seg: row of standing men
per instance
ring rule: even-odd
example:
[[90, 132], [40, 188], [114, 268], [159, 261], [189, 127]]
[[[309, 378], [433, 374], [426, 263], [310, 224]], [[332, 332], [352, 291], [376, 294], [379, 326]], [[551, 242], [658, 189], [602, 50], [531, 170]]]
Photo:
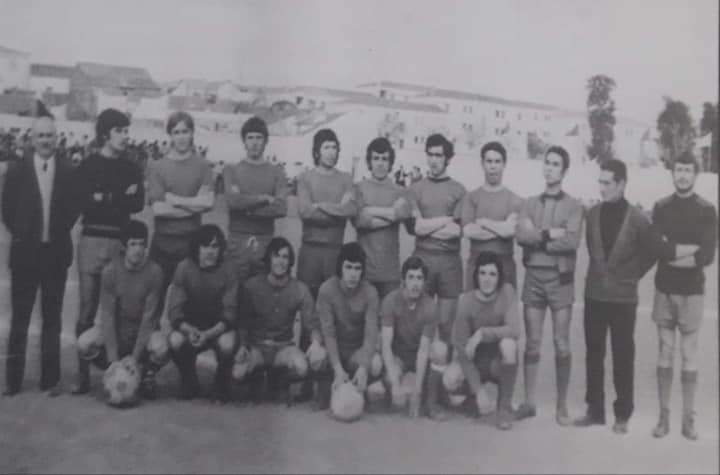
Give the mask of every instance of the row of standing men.
[[[417, 414], [423, 393], [428, 415], [441, 419], [442, 376], [446, 390], [458, 390], [463, 379], [480, 414], [491, 409], [481, 382], [488, 377], [499, 381], [498, 427], [508, 428], [512, 421], [536, 414], [535, 394], [543, 324], [548, 307], [553, 321], [557, 389], [556, 418], [559, 425], [571, 425], [566, 402], [571, 365], [569, 330], [575, 294], [574, 281], [576, 258], [584, 221], [590, 259], [585, 288], [585, 326], [588, 412], [574, 423], [583, 426], [605, 423], [603, 364], [607, 331], [611, 334], [616, 393], [614, 432], [625, 433], [633, 410], [634, 333], [638, 281], [659, 260], [653, 315], [659, 334], [658, 389], [661, 411], [655, 435], [667, 434], [676, 327], [681, 335], [683, 402], [683, 433], [695, 439], [693, 399], [697, 382], [697, 337], [702, 316], [704, 285], [703, 267], [713, 262], [717, 221], [715, 208], [692, 192], [698, 168], [692, 156], [679, 157], [672, 169], [676, 192], [655, 204], [652, 220], [623, 198], [628, 172], [622, 161], [612, 160], [602, 165], [599, 180], [603, 203], [588, 209], [561, 189], [571, 159], [562, 147], [551, 147], [543, 157], [544, 193], [523, 200], [501, 184], [508, 153], [499, 142], [487, 143], [480, 152], [485, 184], [470, 192], [446, 174], [454, 146], [440, 134], [431, 135], [425, 144], [429, 175], [405, 191], [387, 178], [396, 159], [391, 144], [382, 137], [369, 143], [366, 158], [372, 177], [354, 185], [349, 175], [335, 168], [341, 144], [331, 129], [316, 132], [311, 150], [316, 167], [298, 177], [297, 196], [302, 235], [294, 287], [306, 287], [316, 309], [304, 321], [299, 343], [312, 369], [333, 375], [337, 383], [350, 378], [363, 389], [384, 365], [389, 395], [400, 401], [402, 370], [417, 369], [418, 376], [409, 391], [412, 411]], [[275, 219], [287, 215], [287, 181], [281, 168], [262, 160], [269, 130], [260, 118], [250, 118], [240, 130], [247, 156], [222, 171], [229, 217], [228, 238], [201, 226], [201, 214], [214, 207], [211, 166], [193, 151], [193, 117], [181, 111], [170, 116], [166, 128], [173, 146], [165, 158], [152, 164], [147, 173], [147, 198], [154, 215], [154, 231], [148, 254], [159, 268], [156, 304], [129, 298], [126, 318], [136, 322], [123, 352], [149, 362], [148, 342], [160, 347], [167, 341], [183, 377], [183, 394], [193, 396], [196, 387], [189, 349], [232, 349], [232, 359], [217, 367], [220, 398], [226, 398], [225, 374], [244, 376], [265, 362], [298, 361], [281, 350], [287, 346], [287, 326], [273, 327], [290, 308], [273, 285], [273, 259], [292, 247], [271, 248]], [[12, 236], [10, 259], [13, 311], [8, 352], [5, 394], [18, 393], [23, 376], [27, 325], [38, 285], [43, 292], [42, 389], [58, 394], [60, 314], [68, 265], [72, 259], [70, 228], [82, 214], [82, 232], [76, 247], [80, 301], [76, 332], [81, 353], [75, 393], [89, 391], [88, 347], [94, 357], [101, 335], [95, 316], [106, 295], [114, 295], [117, 303], [150, 287], [126, 272], [130, 238], [142, 241], [139, 231], [125, 234], [131, 214], [143, 210], [146, 199], [142, 173], [121, 157], [127, 140], [129, 119], [111, 108], [99, 114], [95, 132], [103, 148], [73, 172], [53, 160], [55, 133], [52, 118], [37, 119], [33, 129], [34, 154], [8, 171], [2, 205], [3, 219]], [[207, 278], [200, 263], [213, 247], [224, 255], [229, 273], [240, 285], [240, 313], [256, 315], [241, 320], [253, 322], [229, 341], [230, 313], [222, 298], [209, 299], [216, 282]], [[423, 293], [432, 303], [435, 325], [423, 330], [428, 348], [415, 330], [423, 326], [407, 280], [412, 272], [400, 272], [399, 227], [402, 222], [416, 241], [410, 270], [422, 270]], [[514, 302], [517, 288], [523, 305], [526, 343], [523, 358], [525, 400], [515, 411], [510, 405], [518, 361], [519, 315]], [[370, 306], [383, 322], [398, 314], [391, 334], [375, 338], [365, 319]], [[409, 337], [411, 354], [430, 360], [427, 372], [410, 357], [394, 362], [402, 337]], [[519, 290], [513, 254], [515, 240], [523, 249], [525, 280]], [[172, 330], [167, 337], [153, 337], [165, 305]], [[145, 365], [144, 392], [152, 396], [157, 362]], [[342, 248], [347, 220], [356, 225], [358, 245]], [[464, 276], [460, 253], [460, 238], [470, 238], [470, 254]], [[360, 264], [360, 278], [354, 286], [343, 270], [346, 263]], [[208, 315], [208, 307], [219, 321], [201, 330], [193, 319]], [[108, 342], [102, 340], [109, 360], [122, 356]], [[416, 323], [401, 331], [404, 319]], [[481, 269], [488, 281], [483, 292]]]

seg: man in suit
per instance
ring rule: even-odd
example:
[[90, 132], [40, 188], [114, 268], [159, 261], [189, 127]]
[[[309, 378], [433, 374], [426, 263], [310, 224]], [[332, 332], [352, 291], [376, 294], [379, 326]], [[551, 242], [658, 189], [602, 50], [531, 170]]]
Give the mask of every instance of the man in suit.
[[589, 210], [587, 219], [586, 242], [590, 259], [585, 288], [584, 327], [586, 347], [586, 392], [587, 414], [574, 422], [576, 426], [584, 427], [605, 424], [604, 383], [604, 367], [607, 333], [610, 332], [613, 363], [613, 380], [617, 396], [613, 405], [615, 420], [613, 431], [618, 434], [627, 434], [629, 420], [634, 409], [634, 334], [638, 296], [638, 282], [650, 269], [659, 257], [664, 260], [672, 260], [695, 253], [697, 245], [665, 243], [643, 211], [629, 204], [623, 196], [628, 177], [626, 165], [620, 160], [613, 159], [602, 163], [599, 180], [602, 202]]
[[2, 196], [2, 219], [12, 237], [9, 262], [11, 281], [12, 313], [6, 367], [6, 385], [3, 395], [10, 396], [17, 394], [21, 389], [24, 372], [28, 328], [38, 287], [41, 291], [42, 304], [41, 375], [40, 388], [53, 397], [59, 395], [61, 313], [68, 267], [72, 260], [71, 230], [78, 216], [74, 197], [73, 170], [70, 165], [56, 157], [57, 128], [52, 117], [42, 116], [35, 120], [32, 130], [33, 149], [20, 161], [10, 166]]

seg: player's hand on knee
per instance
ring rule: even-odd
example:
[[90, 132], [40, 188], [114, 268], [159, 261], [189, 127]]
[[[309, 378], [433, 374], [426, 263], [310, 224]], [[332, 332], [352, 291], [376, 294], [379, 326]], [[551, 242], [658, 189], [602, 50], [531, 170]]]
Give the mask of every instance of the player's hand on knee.
[[327, 352], [318, 341], [314, 340], [312, 342], [306, 351], [306, 355], [310, 368], [314, 371], [319, 371], [321, 368], [327, 356]]
[[475, 398], [478, 411], [482, 415], [486, 415], [491, 413], [494, 411], [494, 407], [486, 392], [481, 386], [475, 395]]
[[352, 383], [357, 387], [359, 391], [364, 392], [367, 387], [368, 376], [368, 372], [366, 368], [361, 365], [356, 371], [353, 378]]

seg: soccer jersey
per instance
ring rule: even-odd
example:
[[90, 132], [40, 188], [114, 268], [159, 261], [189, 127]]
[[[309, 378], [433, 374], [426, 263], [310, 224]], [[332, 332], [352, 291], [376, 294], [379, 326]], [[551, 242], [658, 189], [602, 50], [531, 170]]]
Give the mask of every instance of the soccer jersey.
[[392, 345], [393, 354], [397, 356], [405, 363], [414, 363], [419, 347], [422, 335], [433, 339], [437, 325], [437, 315], [435, 301], [424, 292], [416, 302], [412, 303], [405, 297], [403, 289], [396, 289], [390, 293], [383, 299], [380, 312], [381, 321], [383, 326], [392, 327], [394, 331]]
[[[488, 191], [482, 186], [466, 194], [461, 204], [461, 220], [463, 227], [481, 218], [497, 221], [505, 221], [511, 213], [520, 213], [522, 206], [522, 199], [516, 194], [504, 187], [496, 191]], [[472, 256], [483, 251], [488, 251], [507, 256], [512, 256], [514, 248], [514, 238], [498, 238], [483, 241], [470, 239], [471, 252]]]
[[150, 332], [154, 329], [152, 325], [145, 327], [147, 334], [141, 335], [142, 321], [153, 318], [162, 282], [162, 269], [151, 260], [147, 260], [143, 266], [138, 269], [128, 269], [125, 264], [123, 256], [117, 256], [102, 271], [100, 296], [102, 320], [112, 319], [119, 347], [132, 347], [138, 338], [149, 338]]
[[379, 303], [376, 289], [363, 278], [356, 289], [346, 291], [341, 285], [341, 281], [337, 276], [333, 276], [321, 285], [318, 295], [316, 310], [320, 323], [323, 336], [328, 352], [333, 351], [331, 341], [336, 342], [340, 359], [348, 359], [358, 349], [363, 349], [361, 357], [362, 365], [368, 367], [375, 348], [378, 329], [378, 309]]
[[[302, 173], [297, 179], [298, 199], [298, 210], [302, 223], [302, 242], [325, 244], [340, 247], [343, 242], [346, 219], [355, 215], [357, 210], [354, 200], [340, 207], [340, 203], [346, 193], [354, 193], [352, 178], [348, 173], [333, 169], [324, 174], [316, 169], [312, 169]], [[314, 209], [312, 205], [319, 202], [324, 202], [338, 205], [338, 211], [343, 216], [331, 216], [318, 209]]]
[[240, 320], [238, 324], [242, 342], [248, 339], [251, 344], [255, 344], [270, 341], [281, 343], [292, 341], [294, 323], [299, 311], [303, 328], [308, 332], [320, 326], [314, 315], [314, 303], [308, 287], [302, 282], [294, 278], [290, 278], [283, 286], [273, 285], [268, 279], [268, 274], [260, 274], [251, 278], [245, 283], [241, 299]]
[[[258, 235], [272, 236], [275, 228], [275, 219], [283, 217], [287, 214], [287, 204], [286, 199], [289, 191], [286, 174], [281, 167], [263, 160], [258, 163], [243, 160], [236, 164], [226, 165], [223, 171], [226, 198], [229, 211], [229, 222], [228, 229], [230, 235]], [[273, 195], [276, 199], [273, 204], [261, 204], [257, 196], [261, 194]]]
[[190, 324], [203, 331], [213, 327], [220, 321], [224, 321], [228, 329], [233, 329], [235, 325], [237, 302], [237, 279], [229, 262], [224, 262], [218, 266], [205, 269], [201, 268], [191, 258], [186, 258], [178, 266], [175, 272], [168, 300], [168, 317], [173, 328], [179, 329], [182, 322]]
[[[150, 204], [157, 201], [164, 201], [167, 192], [184, 197], [195, 197], [202, 186], [213, 188], [212, 169], [210, 163], [199, 155], [195, 153], [184, 159], [172, 158], [177, 153], [171, 150], [166, 157], [160, 160], [151, 162], [148, 168], [148, 197]], [[201, 214], [193, 214], [192, 216], [177, 218], [162, 216], [155, 216], [155, 234], [174, 235], [187, 235], [198, 229], [201, 224]]]
[[489, 300], [481, 300], [476, 294], [475, 290], [463, 293], [458, 299], [456, 319], [453, 326], [452, 341], [456, 347], [464, 348], [469, 338], [480, 328], [482, 333], [482, 343], [487, 343], [497, 341], [503, 338], [519, 339], [521, 326], [519, 311], [514, 289], [510, 284], [506, 284]]
[[[365, 269], [366, 278], [373, 282], [381, 282], [398, 281], [400, 277], [400, 267], [399, 256], [400, 252], [399, 239], [399, 220], [385, 227], [373, 229], [364, 226], [363, 219], [358, 216], [354, 222], [357, 232], [357, 240], [364, 250], [367, 257]], [[405, 190], [387, 178], [381, 182], [370, 178], [357, 184], [357, 191], [358, 209], [368, 206], [379, 207], [392, 207], [397, 200], [406, 196]], [[409, 207], [405, 207], [407, 212], [398, 216], [398, 220], [410, 218]]]
[[690, 295], [703, 294], [705, 277], [703, 267], [713, 262], [717, 238], [717, 213], [713, 205], [696, 194], [683, 198], [674, 194], [657, 202], [653, 210], [653, 222], [659, 232], [667, 238], [671, 243], [680, 244], [695, 244], [700, 246], [694, 255], [697, 266], [690, 268], [670, 267], [665, 259], [659, 260], [655, 279], [655, 285], [659, 291], [669, 294]]
[[[409, 194], [410, 198], [420, 211], [422, 218], [432, 218], [442, 216], [451, 216], [459, 222], [461, 215], [461, 203], [466, 191], [463, 185], [449, 177], [434, 179], [428, 177], [412, 185]], [[437, 251], [460, 253], [460, 237], [448, 240], [444, 240], [428, 236], [416, 236], [416, 250]]]

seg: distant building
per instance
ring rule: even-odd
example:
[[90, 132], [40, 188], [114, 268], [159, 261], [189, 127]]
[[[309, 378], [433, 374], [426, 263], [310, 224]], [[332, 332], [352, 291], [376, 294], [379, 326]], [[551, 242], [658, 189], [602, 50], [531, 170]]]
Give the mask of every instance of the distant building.
[[131, 114], [143, 98], [157, 98], [163, 95], [162, 90], [152, 78], [147, 70], [143, 68], [100, 64], [83, 62], [77, 64], [70, 82], [70, 101], [68, 105], [67, 114], [69, 119], [80, 120], [94, 119], [101, 110], [109, 107], [113, 107]]
[[13, 89], [25, 91], [29, 89], [30, 81], [30, 54], [28, 53], [0, 46], [0, 94]]
[[47, 107], [53, 107], [63, 105], [69, 103], [71, 79], [75, 71], [75, 67], [50, 64], [39, 64], [35, 63], [31, 65], [30, 88], [34, 93], [36, 98], [40, 99]]

